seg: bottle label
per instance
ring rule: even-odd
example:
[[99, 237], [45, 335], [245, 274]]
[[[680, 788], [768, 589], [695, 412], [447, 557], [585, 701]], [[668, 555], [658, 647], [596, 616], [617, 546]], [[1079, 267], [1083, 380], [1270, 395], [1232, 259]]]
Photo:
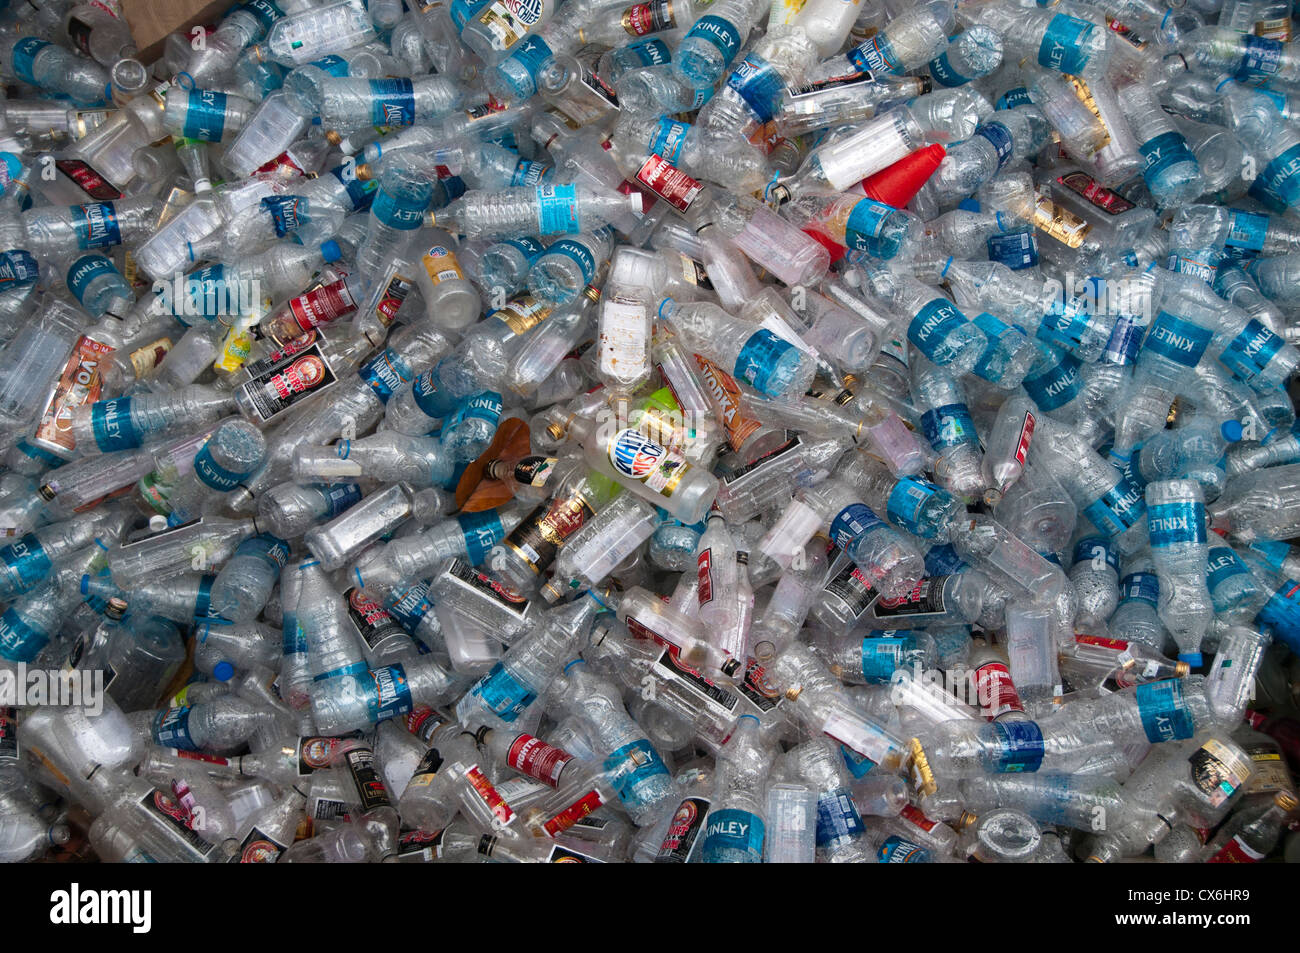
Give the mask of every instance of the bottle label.
[[879, 863], [904, 863], [925, 862], [929, 855], [928, 849], [894, 835], [884, 840], [881, 844], [877, 852]]
[[979, 124], [974, 134], [983, 138], [992, 146], [997, 157], [999, 170], [1003, 167], [1013, 154], [1014, 142], [1011, 132], [1005, 125], [999, 122], [988, 122]]
[[1268, 77], [1278, 72], [1281, 66], [1283, 56], [1288, 47], [1279, 40], [1247, 34], [1241, 37], [1243, 53], [1237, 69], [1236, 77], [1241, 80], [1249, 80], [1255, 78]]
[[543, 782], [554, 788], [558, 787], [560, 774], [568, 763], [573, 760], [573, 756], [526, 733], [522, 733], [515, 738], [506, 753], [506, 762], [513, 769]]
[[1229, 222], [1229, 232], [1224, 244], [1230, 247], [1258, 252], [1263, 250], [1270, 221], [1269, 215], [1250, 213], [1233, 209]]
[[830, 522], [829, 537], [834, 544], [842, 549], [846, 549], [857, 538], [870, 531], [885, 524], [869, 507], [861, 503], [853, 503], [841, 510]]
[[1105, 188], [1084, 172], [1075, 172], [1056, 177], [1057, 183], [1074, 192], [1086, 200], [1096, 208], [1112, 217], [1134, 209], [1136, 205], [1112, 190]]
[[1178, 544], [1205, 544], [1207, 539], [1205, 506], [1200, 500], [1157, 504], [1148, 508], [1148, 531], [1152, 548], [1161, 548]]
[[949, 575], [959, 573], [969, 568], [968, 564], [958, 555], [951, 544], [942, 544], [930, 548], [925, 555], [925, 569], [927, 575]]
[[712, 812], [707, 818], [703, 850], [706, 857], [722, 851], [743, 853], [748, 863], [761, 863], [765, 832], [764, 824], [761, 818], [747, 811], [735, 809], [725, 809]]
[[[306, 347], [289, 354], [253, 376], [241, 386], [241, 392], [246, 400], [246, 405], [264, 425], [285, 411], [335, 383], [337, 378], [318, 341], [314, 340]], [[104, 448], [96, 429], [97, 443]]]
[[1158, 577], [1152, 573], [1132, 573], [1122, 579], [1120, 585], [1120, 603], [1132, 600], [1139, 600], [1147, 603], [1153, 608], [1158, 608], [1159, 592]]
[[1226, 581], [1235, 576], [1249, 573], [1249, 569], [1231, 548], [1220, 546], [1211, 548], [1208, 552], [1206, 577], [1208, 588], [1212, 591], [1216, 589]]
[[617, 749], [604, 759], [602, 766], [619, 798], [626, 804], [634, 804], [638, 802], [637, 788], [656, 776], [670, 776], [667, 767], [648, 740], [639, 739]]
[[1190, 708], [1184, 696], [1182, 679], [1172, 678], [1140, 685], [1136, 689], [1136, 699], [1143, 728], [1148, 740], [1153, 743], [1191, 738], [1194, 733], [1195, 726]]
[[1037, 58], [1039, 65], [1058, 72], [1074, 75], [1082, 73], [1090, 60], [1085, 46], [1090, 42], [1096, 26], [1087, 21], [1064, 14], [1057, 14], [1048, 24], [1039, 47]]
[[403, 666], [398, 664], [371, 671], [370, 675], [376, 688], [367, 698], [367, 705], [370, 721], [376, 723], [387, 719], [406, 715], [412, 710], [413, 704], [408, 681]]
[[698, 797], [691, 797], [683, 800], [675, 811], [655, 859], [654, 863], [688, 863], [692, 858], [694, 848], [699, 841], [712, 802], [707, 799]]
[[223, 93], [211, 90], [193, 89], [188, 93], [186, 111], [181, 134], [186, 138], [210, 142], [219, 142], [223, 138], [227, 108], [227, 96]]
[[1188, 758], [1194, 786], [1204, 794], [1212, 806], [1217, 807], [1223, 804], [1239, 789], [1250, 773], [1250, 762], [1215, 739], [1210, 738]]
[[671, 62], [671, 50], [661, 39], [653, 39], [632, 44], [624, 48], [625, 52], [635, 56], [639, 62], [646, 66], [656, 66], [665, 65]]
[[345, 166], [340, 166], [330, 170], [329, 174], [333, 175], [343, 186], [351, 203], [353, 211], [365, 211], [370, 207], [378, 190], [378, 179], [372, 179], [364, 181], [357, 178], [352, 163]]
[[393, 615], [408, 633], [415, 634], [424, 618], [432, 608], [427, 596], [429, 585], [427, 580], [405, 589], [395, 589], [390, 596], [389, 612]]
[[1236, 835], [1204, 863], [1256, 863], [1264, 859], [1268, 855], [1255, 850], [1243, 841], [1240, 835]]
[[648, 144], [649, 151], [675, 165], [679, 160], [685, 144], [686, 137], [692, 126], [666, 116], [660, 118], [655, 132]]
[[[188, 855], [200, 861], [214, 850], [216, 846], [204, 840], [200, 834], [189, 826], [191, 821], [190, 814], [170, 793], [155, 789], [141, 797], [140, 803], [145, 809], [146, 813], [158, 821], [167, 837]], [[149, 855], [143, 855], [138, 861]]]
[[1102, 362], [1123, 366], [1134, 363], [1138, 356], [1146, 329], [1134, 317], [1119, 315], [1101, 358]]
[[1275, 206], [1284, 208], [1300, 204], [1300, 143], [1287, 149], [1268, 163], [1253, 183], [1250, 194], [1268, 201]]
[[40, 52], [52, 44], [37, 37], [23, 37], [13, 47], [11, 60], [14, 74], [26, 84], [39, 87], [40, 85], [34, 74], [34, 60]]
[[585, 286], [594, 278], [596, 270], [596, 260], [592, 252], [584, 242], [572, 239], [562, 239], [552, 244], [547, 250], [547, 255], [560, 255], [572, 261], [578, 266], [582, 276], [582, 282]]
[[399, 230], [409, 230], [418, 229], [424, 222], [424, 212], [429, 201], [405, 203], [383, 189], [378, 189], [369, 211], [376, 221], [391, 228]]
[[155, 717], [153, 727], [154, 742], [159, 746], [190, 751], [200, 750], [191, 737], [188, 725], [188, 720], [192, 709], [188, 707], [172, 707], [159, 712]]
[[1219, 358], [1220, 362], [1241, 380], [1250, 383], [1264, 371], [1273, 358], [1285, 344], [1284, 340], [1255, 319], [1251, 319], [1244, 328], [1224, 349]]
[[734, 376], [762, 393], [768, 393], [769, 386], [786, 383], [780, 379], [774, 380], [774, 374], [785, 362], [788, 354], [799, 351], [794, 345], [766, 329], [761, 329], [748, 338], [738, 355], [733, 372]]
[[850, 561], [823, 587], [824, 591], [839, 598], [850, 615], [855, 619], [860, 618], [870, 605], [876, 594], [870, 580], [862, 570]]
[[694, 38], [702, 39], [717, 48], [724, 58], [724, 64], [729, 64], [734, 58], [740, 46], [742, 37], [739, 29], [729, 21], [721, 17], [713, 15], [704, 15], [697, 20], [684, 39], [688, 40]]
[[899, 666], [905, 650], [914, 645], [914, 641], [892, 635], [871, 635], [863, 638], [861, 648], [861, 674], [870, 683], [879, 683], [888, 681]]
[[502, 410], [502, 399], [499, 393], [492, 391], [486, 391], [462, 401], [455, 412], [443, 423], [443, 435], [450, 433], [467, 420], [477, 419], [488, 422], [494, 430], [499, 421]]
[[865, 827], [849, 792], [843, 788], [820, 798], [817, 804], [815, 841], [818, 848], [832, 846], [847, 840], [855, 839], [865, 833]]
[[70, 179], [89, 197], [98, 201], [112, 201], [122, 197], [122, 192], [88, 163], [81, 159], [56, 159], [55, 168]]
[[[566, 808], [546, 821], [542, 826], [546, 834], [552, 838], [575, 826], [603, 806], [605, 802], [599, 791], [592, 789]], [[589, 862], [590, 858], [557, 847], [553, 848], [551, 858], [548, 862]], [[554, 852], [563, 851], [559, 856]]]
[[385, 405], [396, 390], [403, 384], [413, 378], [413, 372], [392, 348], [388, 348], [373, 357], [358, 369], [358, 374]]
[[[57, 382], [33, 435], [32, 442], [34, 449], [68, 453], [76, 448], [70, 425], [72, 412], [86, 404], [96, 404], [101, 396], [102, 382], [99, 366], [105, 358], [115, 350], [112, 346], [101, 343], [83, 335], [78, 341]], [[78, 262], [71, 271], [77, 272], [82, 262]], [[55, 457], [59, 464], [63, 461], [61, 457]]]
[[878, 33], [865, 42], [851, 49], [845, 54], [851, 64], [860, 71], [869, 72], [886, 72], [897, 73], [899, 69], [899, 59], [888, 37], [883, 33]]
[[1037, 240], [1031, 231], [1021, 231], [1008, 234], [992, 236], [986, 240], [989, 260], [1005, 265], [1012, 270], [1022, 270], [1036, 266], [1039, 260]]
[[1041, 766], [1045, 749], [1042, 731], [1035, 721], [1016, 722], [994, 722], [992, 727], [999, 750], [994, 769], [1000, 773], [1037, 772]]
[[216, 463], [212, 457], [210, 444], [205, 444], [194, 459], [194, 471], [196, 475], [205, 485], [222, 492], [228, 492], [236, 487], [248, 476], [248, 472], [238, 472], [229, 470]]
[[1075, 298], [1065, 301], [1058, 297], [1044, 313], [1036, 334], [1039, 339], [1055, 346], [1071, 350], [1079, 349], [1092, 325], [1086, 302], [1081, 298]]
[[426, 275], [434, 286], [446, 281], [463, 280], [464, 274], [461, 268], [456, 254], [444, 245], [434, 245], [427, 250], [422, 257], [422, 262]]
[[375, 765], [374, 751], [366, 747], [358, 747], [345, 752], [343, 756], [343, 763], [353, 781], [360, 803], [362, 814], [381, 808], [392, 806], [385, 784]]
[[997, 99], [994, 107], [998, 110], [1012, 109], [1019, 106], [1032, 104], [1032, 100], [1027, 89], [1023, 87], [1016, 87], [1005, 92]]
[[851, 211], [845, 227], [845, 241], [849, 248], [870, 253], [881, 250], [877, 242], [882, 227], [896, 211], [892, 206], [867, 198], [858, 202]]
[[665, 650], [656, 663], [655, 667], [666, 679], [685, 689], [698, 698], [703, 706], [722, 717], [733, 716], [740, 698], [721, 687], [698, 671], [682, 662], [676, 649], [670, 647]]
[[0, 549], [0, 559], [3, 563], [2, 570], [9, 589], [20, 592], [27, 591], [47, 576], [53, 564], [35, 533], [28, 533], [19, 540]]
[[1118, 554], [1108, 538], [1096, 536], [1089, 536], [1080, 539], [1076, 542], [1073, 553], [1073, 560], [1074, 564], [1091, 563], [1100, 558], [1104, 563], [1117, 572], [1119, 567]]
[[650, 0], [650, 2], [637, 4], [626, 8], [621, 17], [621, 25], [629, 35], [639, 37], [673, 28], [677, 25], [673, 0]]
[[995, 359], [1007, 349], [1002, 346], [1001, 340], [1004, 335], [1021, 333], [988, 312], [982, 312], [970, 320], [986, 336], [986, 345], [972, 373], [993, 382], [1001, 378], [1001, 371], [999, 366], [1002, 362], [994, 363]]
[[499, 511], [494, 509], [477, 512], [460, 514], [456, 518], [463, 535], [469, 563], [473, 565], [481, 564], [493, 547], [505, 537], [505, 531], [500, 519]]
[[1081, 385], [1079, 373], [1082, 362], [1071, 353], [1062, 353], [1058, 361], [1040, 374], [1024, 379], [1023, 384], [1026, 392], [1043, 411], [1052, 411], [1066, 405], [1078, 395]]
[[924, 435], [936, 451], [969, 443], [977, 443], [978, 439], [974, 423], [966, 404], [949, 404], [927, 411], [922, 417], [921, 423]]
[[636, 174], [636, 181], [681, 212], [686, 212], [701, 192], [702, 184], [671, 164], [669, 160], [659, 155], [650, 155], [643, 163]]
[[1009, 712], [1024, 713], [1024, 708], [1007, 667], [1003, 662], [994, 661], [983, 664], [975, 670], [976, 697], [983, 716], [991, 722]]
[[511, 91], [521, 98], [527, 98], [536, 91], [536, 79], [542, 69], [554, 56], [553, 50], [541, 36], [531, 35], [499, 66], [499, 73], [503, 75], [510, 81]]
[[77, 259], [69, 268], [66, 279], [67, 288], [82, 306], [86, 307], [85, 296], [90, 284], [102, 276], [110, 274], [119, 274], [112, 261], [103, 255], [91, 254]]
[[712, 552], [711, 547], [703, 550], [697, 555], [697, 582], [698, 586], [697, 601], [700, 606], [705, 606], [712, 602], [714, 597], [712, 570]]
[[1300, 583], [1287, 578], [1270, 597], [1258, 614], [1258, 620], [1272, 627], [1278, 636], [1291, 643], [1300, 638]]
[[443, 575], [481, 599], [485, 599], [519, 619], [524, 619], [529, 606], [528, 599], [482, 573], [476, 571], [462, 560], [455, 559]]
[[1143, 490], [1122, 477], [1118, 483], [1090, 505], [1084, 509], [1084, 513], [1095, 526], [1113, 536], [1118, 536], [1139, 523], [1147, 511]]
[[305, 333], [320, 324], [354, 312], [358, 306], [345, 279], [328, 284], [291, 299], [286, 306], [297, 325]]
[[84, 250], [95, 248], [114, 246], [121, 243], [120, 227], [115, 207], [109, 202], [71, 206], [72, 225], [77, 235], [78, 247]]
[[944, 596], [945, 584], [949, 576], [924, 577], [917, 582], [909, 592], [900, 597], [878, 598], [873, 606], [873, 614], [876, 619], [888, 619], [906, 617], [910, 619], [925, 615], [943, 615], [947, 613], [946, 601]]
[[32, 662], [49, 641], [49, 634], [35, 628], [27, 623], [15, 608], [11, 606], [0, 617], [0, 655], [12, 662]]
[[938, 57], [930, 61], [929, 66], [930, 76], [941, 86], [951, 88], [963, 85], [970, 82], [971, 78], [965, 76], [953, 67], [946, 51]]
[[575, 185], [542, 185], [537, 187], [536, 193], [539, 208], [538, 229], [540, 235], [547, 235], [561, 233], [577, 233], [581, 231], [578, 218], [578, 205]]
[[353, 587], [344, 592], [344, 599], [349, 619], [366, 645], [372, 650], [381, 642], [392, 635], [403, 632], [400, 626], [384, 608], [360, 588]]
[[276, 863], [287, 846], [259, 828], [254, 826], [241, 843], [236, 854], [229, 861], [233, 863], [250, 863], [269, 864]]
[[627, 428], [616, 432], [609, 442], [606, 457], [617, 475], [642, 483], [650, 490], [670, 498], [690, 468], [683, 456], [650, 440], [635, 429]]
[[785, 82], [774, 66], [751, 51], [728, 77], [727, 87], [735, 92], [749, 107], [758, 123], [767, 123], [774, 117], [780, 108], [785, 89]]
[[559, 458], [534, 455], [522, 458], [516, 462], [512, 470], [512, 478], [517, 484], [539, 488], [545, 486], [554, 470]]
[[947, 338], [968, 322], [965, 316], [954, 304], [943, 298], [936, 298], [921, 308], [908, 326], [908, 340], [935, 364], [951, 363], [955, 356], [947, 345]]
[[890, 492], [887, 501], [887, 514], [890, 519], [903, 528], [918, 535], [935, 535], [932, 527], [922, 526], [920, 519], [922, 509], [938, 492], [938, 488], [913, 478], [903, 477], [898, 481]]
[[[693, 356], [701, 372], [702, 379], [723, 421], [731, 449], [739, 449], [750, 436], [762, 426], [760, 422], [745, 415], [741, 407], [739, 386], [733, 377], [715, 364], [698, 355]], [[723, 477], [725, 482], [733, 482], [759, 462], [755, 463]]]
[[538, 696], [530, 687], [516, 679], [498, 661], [487, 675], [482, 677], [472, 690], [472, 694], [478, 696], [483, 706], [506, 722], [512, 722], [522, 715]]
[[540, 0], [493, 0], [475, 19], [482, 26], [493, 49], [501, 51], [508, 50], [529, 33], [529, 28], [541, 21], [544, 5]]
[[1139, 152], [1144, 160], [1143, 177], [1149, 184], [1172, 166], [1182, 162], [1197, 162], [1182, 135], [1175, 131], [1169, 131], [1147, 141], [1139, 147]]
[[0, 254], [0, 291], [8, 292], [35, 283], [39, 276], [39, 264], [31, 254], [22, 250], [14, 249]]
[[550, 566], [563, 542], [594, 516], [595, 511], [582, 493], [575, 493], [570, 495], [553, 497], [526, 517], [504, 540], [504, 545], [524, 561], [535, 572], [540, 574]]

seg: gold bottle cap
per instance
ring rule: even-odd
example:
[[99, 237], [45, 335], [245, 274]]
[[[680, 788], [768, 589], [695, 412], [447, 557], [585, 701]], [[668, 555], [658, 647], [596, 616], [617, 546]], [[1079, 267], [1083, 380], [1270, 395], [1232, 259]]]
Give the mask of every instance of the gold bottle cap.
[[1186, 662], [1180, 661], [1176, 663], [1175, 677], [1183, 677], [1189, 674], [1190, 670], [1190, 665]]
[[355, 175], [358, 181], [370, 181], [374, 176], [372, 166], [368, 163], [360, 163], [355, 168]]
[[1295, 811], [1299, 803], [1294, 795], [1286, 791], [1278, 791], [1274, 798], [1274, 803], [1279, 807], [1289, 813]]
[[798, 698], [802, 691], [802, 685], [794, 685], [787, 689], [785, 693], [785, 698], [788, 700], [793, 701]]
[[324, 137], [329, 144], [336, 147], [341, 144], [343, 137], [335, 130], [325, 130]]
[[559, 440], [564, 436], [565, 432], [564, 426], [558, 423], [552, 423], [547, 425], [546, 430], [547, 434], [554, 439]]
[[970, 827], [976, 823], [978, 819], [977, 814], [967, 810], [963, 810], [961, 815], [955, 823], [955, 828], [960, 832]]

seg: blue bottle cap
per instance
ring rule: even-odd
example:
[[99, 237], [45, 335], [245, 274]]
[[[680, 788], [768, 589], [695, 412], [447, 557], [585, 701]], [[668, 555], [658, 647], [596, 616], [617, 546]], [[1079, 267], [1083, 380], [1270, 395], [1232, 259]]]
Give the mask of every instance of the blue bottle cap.
[[342, 251], [340, 246], [335, 240], [331, 239], [321, 245], [321, 251], [325, 262], [330, 263], [340, 260], [342, 257]]
[[1193, 669], [1200, 668], [1203, 664], [1203, 655], [1199, 652], [1192, 653], [1180, 653], [1177, 660], [1187, 663]]
[[1226, 441], [1233, 442], [1238, 442], [1242, 440], [1244, 432], [1242, 425], [1238, 420], [1227, 420], [1220, 426], [1221, 434]]
[[221, 661], [214, 666], [213, 675], [218, 681], [224, 682], [229, 680], [233, 677], [234, 671], [233, 665], [226, 661]]

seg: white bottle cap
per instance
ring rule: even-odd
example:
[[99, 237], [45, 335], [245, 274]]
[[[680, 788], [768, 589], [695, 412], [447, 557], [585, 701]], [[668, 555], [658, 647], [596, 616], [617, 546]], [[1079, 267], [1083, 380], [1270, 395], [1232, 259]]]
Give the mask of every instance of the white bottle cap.
[[792, 500], [779, 519], [760, 541], [758, 548], [762, 553], [785, 569], [790, 566], [795, 551], [801, 550], [823, 524], [823, 520], [814, 509], [798, 500]]

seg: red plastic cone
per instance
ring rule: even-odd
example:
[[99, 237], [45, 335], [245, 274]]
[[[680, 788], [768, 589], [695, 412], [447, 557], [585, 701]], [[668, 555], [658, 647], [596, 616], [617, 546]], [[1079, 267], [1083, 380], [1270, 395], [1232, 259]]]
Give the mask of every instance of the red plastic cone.
[[866, 196], [896, 208], [903, 208], [908, 204], [938, 167], [947, 153], [941, 144], [933, 144], [920, 149], [863, 180], [861, 186]]
[[803, 232], [823, 246], [829, 252], [832, 265], [845, 256], [847, 249], [827, 236], [809, 229], [803, 229]]

